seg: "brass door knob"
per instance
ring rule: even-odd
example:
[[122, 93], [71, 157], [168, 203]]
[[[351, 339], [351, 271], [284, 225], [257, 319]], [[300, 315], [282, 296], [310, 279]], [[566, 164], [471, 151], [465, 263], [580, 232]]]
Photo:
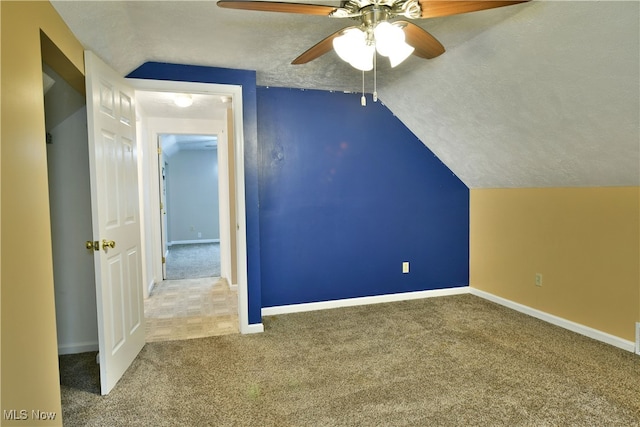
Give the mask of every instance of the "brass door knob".
[[102, 241], [102, 247], [105, 251], [109, 248], [115, 248], [116, 244], [115, 241], [112, 240], [108, 241], [104, 239]]
[[91, 251], [96, 250], [96, 251], [99, 250], [99, 243], [98, 241], [94, 241], [88, 240], [90, 241], [86, 241], [85, 245], [86, 249]]

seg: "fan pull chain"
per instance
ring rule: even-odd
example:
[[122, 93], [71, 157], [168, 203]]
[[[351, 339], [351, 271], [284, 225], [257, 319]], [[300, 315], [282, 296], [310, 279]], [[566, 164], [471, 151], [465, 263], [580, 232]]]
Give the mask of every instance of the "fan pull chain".
[[374, 51], [373, 60], [374, 83], [373, 100], [376, 103], [378, 99], [377, 88], [377, 55]]
[[365, 87], [365, 73], [363, 69], [362, 74], [362, 91], [361, 104], [364, 108], [366, 106]]

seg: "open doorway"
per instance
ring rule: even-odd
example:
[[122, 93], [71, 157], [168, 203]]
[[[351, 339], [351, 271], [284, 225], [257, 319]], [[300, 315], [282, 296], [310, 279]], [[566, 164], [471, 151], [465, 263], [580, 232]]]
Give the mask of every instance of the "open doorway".
[[[145, 237], [148, 271], [152, 273], [148, 281], [148, 298], [144, 301], [148, 341], [163, 341], [240, 332], [238, 285], [234, 286], [231, 264], [231, 230], [238, 222], [235, 217], [235, 190], [236, 183], [234, 157], [228, 153], [234, 152], [233, 130], [229, 130], [233, 108], [232, 95], [224, 92], [191, 91], [187, 94], [184, 87], [177, 91], [137, 89], [136, 93], [139, 139], [146, 148], [148, 155], [143, 170], [141, 193], [144, 203], [142, 208], [145, 219]], [[177, 97], [189, 97], [191, 106], [181, 108], [174, 104]], [[157, 162], [152, 160], [157, 151]]]
[[54, 277], [54, 286], [58, 351], [59, 355], [98, 351], [98, 334], [95, 277], [93, 255], [81, 243], [92, 238], [91, 194], [89, 172], [89, 156], [87, 140], [87, 113], [85, 96], [77, 91], [51, 67], [43, 63], [45, 122], [47, 134], [47, 163]]
[[[63, 215], [57, 214], [60, 217], [72, 217], [73, 210], [80, 210], [79, 207], [84, 204], [88, 211], [91, 212], [91, 190], [88, 175], [85, 180], [81, 172], [88, 163], [88, 157], [86, 151], [81, 151], [87, 148], [87, 111], [85, 104], [84, 96], [80, 94], [81, 104], [76, 110], [72, 110], [69, 117], [73, 116], [74, 120], [68, 123], [74, 123], [70, 126], [76, 129], [80, 138], [73, 143], [77, 145], [71, 145], [55, 144], [62, 142], [69, 142], [66, 136], [60, 137], [55, 125], [51, 125], [51, 147], [65, 147], [57, 154], [61, 153], [62, 160], [72, 160], [64, 164], [67, 166], [52, 166], [50, 172], [55, 173], [64, 172], [74, 177], [71, 183], [79, 183], [87, 186], [89, 191], [87, 192], [86, 205], [82, 202], [75, 202], [66, 204], [67, 211], [61, 211]], [[97, 339], [98, 330], [91, 327], [91, 320], [96, 323], [95, 287], [97, 283], [92, 273], [91, 279], [86, 281], [84, 289], [89, 289], [91, 298], [85, 298], [81, 297], [79, 301], [67, 305], [71, 309], [57, 308], [56, 310], [57, 314], [63, 313], [71, 315], [74, 320], [67, 322], [71, 329], [77, 330], [82, 328], [93, 331], [88, 340], [76, 342], [74, 349], [67, 349], [64, 353], [72, 353], [81, 352], [86, 354], [86, 351], [97, 350]], [[244, 294], [244, 298], [239, 295], [236, 299], [236, 305], [239, 299], [243, 302], [242, 306], [244, 310], [244, 314], [243, 319], [235, 323], [236, 328], [240, 324], [240, 329], [244, 331], [248, 329], [246, 310], [246, 265], [243, 261], [240, 266], [239, 281], [242, 285], [242, 291]], [[238, 254], [246, 254], [244, 204], [244, 199], [239, 204], [239, 215], [237, 219], [238, 229], [241, 231], [242, 239], [239, 243], [240, 248]], [[84, 241], [93, 235], [89, 231], [85, 237], [82, 227], [78, 227], [78, 223], [74, 222], [72, 226], [64, 228], [76, 231], [82, 234], [81, 239], [80, 251], [91, 259], [91, 253], [84, 246]], [[52, 248], [53, 257], [60, 259], [71, 253], [77, 262], [83, 257], [76, 252], [63, 250], [59, 252]], [[129, 152], [144, 158], [140, 159], [142, 164], [149, 164], [149, 153], [135, 150]], [[51, 183], [51, 191], [58, 191], [66, 184], [55, 183]], [[80, 214], [89, 223], [87, 230], [91, 230], [91, 215]], [[77, 315], [82, 312], [87, 313], [89, 321], [83, 320]], [[68, 246], [77, 250], [77, 235], [74, 234], [74, 243]], [[66, 295], [61, 295], [62, 297], [75, 296], [80, 295], [73, 295], [74, 290], [65, 291]], [[54, 236], [52, 240], [54, 245], [58, 242], [62, 242], [63, 239]], [[141, 198], [140, 203], [148, 206], [147, 199]], [[55, 76], [55, 72], [51, 71], [50, 74], [54, 76], [53, 81], [60, 81]], [[238, 147], [241, 156], [242, 152], [242, 142], [240, 142]], [[50, 199], [56, 199], [60, 198], [57, 194], [53, 194]], [[142, 272], [143, 276], [149, 272], [143, 268]], [[93, 262], [89, 261], [88, 266], [93, 268]], [[62, 332], [64, 328], [58, 327], [58, 332]], [[243, 182], [241, 182], [241, 190], [243, 195]], [[52, 228], [59, 227], [55, 224], [52, 224]], [[63, 267], [63, 270], [69, 271], [69, 269]], [[245, 256], [240, 257], [244, 262]], [[75, 154], [81, 155], [77, 159]], [[242, 169], [239, 174], [242, 178]], [[59, 323], [62, 318], [56, 319]], [[78, 370], [72, 369], [75, 374]], [[135, 200], [135, 198], [131, 198], [128, 200]], [[144, 169], [140, 174], [144, 174]], [[59, 237], [64, 237], [60, 233]], [[100, 377], [95, 377], [98, 381]], [[63, 119], [62, 122], [68, 122]], [[233, 141], [229, 144], [233, 145]]]
[[162, 246], [165, 260], [163, 274], [164, 280], [179, 280], [221, 276], [220, 253], [220, 220], [218, 139], [217, 135], [185, 134], [159, 134], [160, 154], [159, 158], [161, 210], [161, 222]]
[[[46, 137], [47, 175], [49, 199], [49, 212], [51, 235], [51, 254], [53, 261], [53, 277], [60, 389], [75, 389], [90, 393], [100, 394], [101, 382], [99, 366], [96, 362], [99, 348], [99, 342], [94, 255], [83, 243], [93, 237], [86, 96], [84, 90], [84, 76], [65, 66], [68, 60], [45, 34], [41, 33], [43, 93]], [[78, 364], [79, 359], [86, 363]]]

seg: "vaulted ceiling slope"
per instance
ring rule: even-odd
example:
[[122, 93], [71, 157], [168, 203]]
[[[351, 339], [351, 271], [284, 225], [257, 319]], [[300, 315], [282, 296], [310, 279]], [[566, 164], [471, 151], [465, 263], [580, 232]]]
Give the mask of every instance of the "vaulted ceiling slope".
[[[378, 97], [470, 188], [581, 186], [640, 186], [640, 3], [636, 1], [533, 1], [525, 4], [455, 16], [414, 21], [442, 42], [447, 51], [438, 58], [427, 61], [412, 57], [393, 70], [382, 64], [378, 72]], [[318, 41], [341, 28], [351, 25], [353, 21], [312, 16], [220, 9], [211, 1], [161, 1], [137, 2], [55, 1], [51, 2], [80, 41], [124, 76], [146, 61], [154, 61], [257, 70], [258, 85], [345, 91], [361, 91], [361, 73], [340, 60], [333, 51], [306, 65], [290, 66], [291, 61]], [[372, 77], [368, 75], [366, 91], [372, 92]], [[336, 4], [330, 1], [303, 1], [307, 3]]]

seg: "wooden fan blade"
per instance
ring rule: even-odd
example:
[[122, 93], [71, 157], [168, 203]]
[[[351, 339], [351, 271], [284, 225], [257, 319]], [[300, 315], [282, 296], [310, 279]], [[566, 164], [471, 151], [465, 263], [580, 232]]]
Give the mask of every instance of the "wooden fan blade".
[[293, 13], [312, 15], [327, 16], [336, 10], [336, 8], [331, 6], [308, 4], [262, 1], [228, 0], [221, 0], [217, 2], [217, 6], [224, 8], [246, 10], [274, 12]]
[[333, 39], [339, 36], [346, 30], [350, 28], [356, 28], [354, 27], [349, 27], [340, 30], [332, 34], [321, 41], [303, 53], [295, 59], [292, 63], [294, 65], [304, 64], [309, 62], [323, 55], [333, 49]]
[[405, 42], [415, 49], [412, 55], [427, 59], [435, 58], [445, 52], [445, 49], [443, 45], [429, 33], [420, 27], [408, 21], [398, 21], [393, 24], [402, 26], [405, 34]]
[[526, 2], [530, 0], [503, 1], [481, 0], [472, 1], [456, 0], [419, 0], [422, 12], [421, 17], [424, 18], [429, 18], [446, 16], [495, 8], [517, 4]]

